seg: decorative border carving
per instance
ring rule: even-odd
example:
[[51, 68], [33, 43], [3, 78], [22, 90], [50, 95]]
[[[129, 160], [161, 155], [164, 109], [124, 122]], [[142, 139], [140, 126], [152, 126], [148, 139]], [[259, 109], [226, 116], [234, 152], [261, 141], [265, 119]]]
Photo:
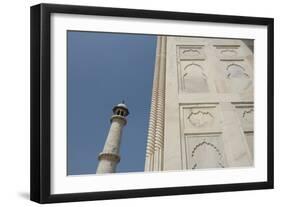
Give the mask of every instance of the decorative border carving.
[[[185, 153], [187, 165], [185, 166], [189, 166], [188, 169], [192, 169], [193, 170], [197, 168], [198, 164], [195, 159], [197, 150], [204, 145], [205, 145], [212, 148], [216, 153], [218, 158], [217, 163], [221, 168], [225, 168], [226, 161], [223, 154], [223, 148], [221, 149], [215, 144], [213, 144], [211, 140], [215, 138], [216, 142], [221, 143], [221, 133], [219, 132], [217, 133], [212, 133], [186, 134], [184, 135], [185, 143], [185, 147], [188, 148]], [[194, 140], [198, 139], [202, 138], [200, 139], [202, 140], [198, 140], [198, 143], [194, 142]], [[191, 145], [190, 140], [193, 140], [193, 146]], [[212, 139], [209, 141], [205, 140], [207, 139]], [[191, 147], [192, 146], [191, 150], [189, 147]]]
[[254, 103], [252, 102], [232, 102], [232, 103], [235, 107], [241, 123], [244, 130], [245, 131], [253, 131], [253, 120], [254, 119], [250, 120], [246, 118], [250, 115], [254, 116]]
[[199, 114], [202, 114], [203, 116], [203, 117], [207, 115], [212, 118], [213, 121], [214, 117], [212, 114], [213, 113], [207, 112], [209, 111], [206, 112], [199, 110], [196, 112], [191, 112], [188, 116], [187, 118], [192, 125], [196, 127], [201, 127], [207, 124], [208, 123], [210, 122], [208, 121], [204, 121], [204, 119], [202, 124], [199, 119], [199, 124], [191, 117], [196, 116]]
[[[192, 133], [213, 132], [217, 132], [221, 131], [220, 119], [221, 119], [217, 108], [218, 104], [217, 102], [211, 102], [209, 103], [187, 103], [181, 104], [180, 109], [180, 120], [182, 128], [182, 132], [180, 133]], [[206, 119], [206, 121], [203, 120]], [[201, 119], [201, 124], [200, 122]]]
[[177, 47], [179, 47], [179, 59], [182, 60], [205, 60], [205, 58], [206, 58], [203, 50], [204, 45], [182, 45]]
[[198, 144], [194, 147], [192, 151], [191, 156], [194, 157], [194, 155], [197, 149], [201, 146], [205, 144], [212, 147], [218, 154], [221, 158], [222, 156], [222, 155], [218, 148], [213, 144], [209, 142], [203, 141], [202, 142]]
[[232, 49], [224, 49], [220, 51], [220, 55], [221, 54], [225, 56], [229, 56], [227, 57], [231, 56], [229, 57], [237, 56], [237, 54], [238, 54], [236, 50]]
[[[242, 61], [245, 59], [240, 56], [239, 55], [238, 51], [241, 46], [242, 45], [213, 45], [218, 51], [218, 55], [221, 61]], [[236, 54], [232, 55], [223, 54], [224, 51], [228, 52], [232, 52], [231, 51], [235, 53]]]
[[254, 112], [253, 108], [251, 108], [251, 109], [247, 111], [246, 109], [243, 113], [243, 117], [244, 119], [246, 115], [251, 113]]

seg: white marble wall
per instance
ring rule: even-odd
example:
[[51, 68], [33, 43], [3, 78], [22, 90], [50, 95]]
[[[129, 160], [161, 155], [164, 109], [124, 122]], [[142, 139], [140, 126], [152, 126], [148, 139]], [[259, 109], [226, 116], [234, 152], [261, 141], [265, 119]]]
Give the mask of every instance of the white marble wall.
[[[149, 128], [150, 132], [156, 129], [156, 124], [161, 130], [161, 143], [156, 150], [157, 134], [149, 133], [145, 170], [150, 171], [213, 168], [236, 167], [249, 166], [253, 165], [254, 149], [253, 116], [254, 112], [253, 93], [253, 52], [240, 40], [204, 38], [174, 37], [159, 37], [158, 42], [152, 102], [150, 124]], [[159, 93], [162, 94], [160, 101], [164, 99], [164, 104], [158, 104]], [[163, 114], [159, 111], [163, 110]]]

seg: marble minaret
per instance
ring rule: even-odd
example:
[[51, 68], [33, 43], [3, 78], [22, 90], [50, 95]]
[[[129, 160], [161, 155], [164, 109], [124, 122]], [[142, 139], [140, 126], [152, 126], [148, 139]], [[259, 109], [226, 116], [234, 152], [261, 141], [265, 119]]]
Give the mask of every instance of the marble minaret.
[[113, 114], [111, 118], [111, 125], [105, 144], [102, 152], [98, 155], [99, 162], [96, 173], [98, 174], [107, 173], [114, 173], [116, 170], [117, 164], [119, 163], [120, 159], [119, 152], [123, 127], [125, 126], [127, 122], [126, 117], [127, 116], [129, 115], [129, 111], [126, 105], [123, 102], [113, 107]]

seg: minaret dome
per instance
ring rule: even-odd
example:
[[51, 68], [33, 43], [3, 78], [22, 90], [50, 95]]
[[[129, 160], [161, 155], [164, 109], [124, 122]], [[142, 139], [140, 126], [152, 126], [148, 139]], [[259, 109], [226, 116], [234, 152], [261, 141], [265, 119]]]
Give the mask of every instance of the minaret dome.
[[127, 106], [125, 104], [123, 100], [122, 103], [117, 104], [119, 105], [114, 106], [112, 110], [113, 110], [114, 115], [118, 115], [123, 116], [125, 117], [129, 115], [129, 111]]

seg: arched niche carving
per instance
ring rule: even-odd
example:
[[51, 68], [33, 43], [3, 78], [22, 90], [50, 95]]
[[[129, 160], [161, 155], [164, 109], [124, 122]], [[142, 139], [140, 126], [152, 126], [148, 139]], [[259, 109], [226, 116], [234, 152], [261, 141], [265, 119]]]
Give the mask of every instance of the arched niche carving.
[[240, 93], [241, 92], [245, 92], [250, 88], [251, 88], [252, 83], [251, 79], [249, 75], [246, 71], [241, 65], [233, 63], [233, 64], [228, 65], [226, 69], [226, 79], [229, 80], [230, 85], [231, 89], [232, 92], [236, 92]]
[[187, 65], [184, 69], [183, 74], [182, 80], [183, 78], [183, 85], [184, 91], [191, 93], [206, 92], [208, 92], [207, 76], [206, 75], [204, 72], [203, 68], [200, 65], [192, 63], [192, 64]]
[[237, 64], [231, 64], [229, 65], [228, 65], [226, 69], [227, 71], [227, 78], [247, 78], [248, 80], [249, 76], [245, 71], [245, 69], [241, 66]]
[[191, 153], [191, 157], [193, 160], [194, 161], [192, 167], [191, 166], [192, 169], [213, 168], [224, 168], [223, 160], [223, 156], [221, 152], [218, 148], [217, 146], [210, 142], [205, 141], [201, 141], [203, 142], [198, 143], [193, 149]]

